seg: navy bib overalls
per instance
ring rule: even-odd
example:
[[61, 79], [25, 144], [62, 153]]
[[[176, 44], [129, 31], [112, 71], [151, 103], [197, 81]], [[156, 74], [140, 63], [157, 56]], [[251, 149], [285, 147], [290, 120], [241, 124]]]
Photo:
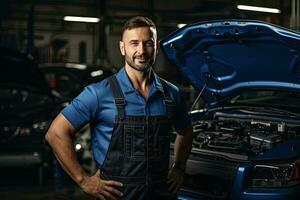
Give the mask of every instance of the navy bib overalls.
[[124, 186], [120, 190], [124, 195], [121, 199], [140, 200], [148, 199], [159, 200], [177, 199], [176, 195], [168, 191], [167, 178], [169, 163], [171, 123], [170, 117], [173, 109], [173, 104], [168, 92], [164, 80], [160, 80], [163, 86], [164, 102], [166, 109], [166, 115], [152, 116], [134, 116], [126, 115], [125, 110], [126, 102], [118, 82], [115, 76], [110, 76], [108, 80], [113, 92], [117, 113], [111, 140], [107, 154], [100, 171], [101, 178], [107, 180], [114, 180], [122, 182]]

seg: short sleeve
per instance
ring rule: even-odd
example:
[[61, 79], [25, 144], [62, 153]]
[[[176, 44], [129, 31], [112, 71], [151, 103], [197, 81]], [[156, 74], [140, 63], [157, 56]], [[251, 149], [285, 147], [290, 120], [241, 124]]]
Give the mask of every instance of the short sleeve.
[[85, 88], [76, 98], [74, 98], [68, 106], [62, 110], [61, 114], [72, 124], [74, 128], [78, 130], [86, 124], [92, 121], [96, 114], [96, 112], [98, 108], [98, 101], [96, 93], [92, 87], [91, 85], [86, 87]]

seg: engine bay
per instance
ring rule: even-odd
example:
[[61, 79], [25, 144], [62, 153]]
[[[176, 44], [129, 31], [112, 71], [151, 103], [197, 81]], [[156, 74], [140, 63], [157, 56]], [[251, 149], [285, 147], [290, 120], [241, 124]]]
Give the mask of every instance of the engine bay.
[[244, 155], [250, 156], [251, 155], [257, 155], [265, 151], [273, 148], [277, 145], [300, 134], [300, 126], [288, 124], [284, 122], [272, 121], [264, 122], [266, 121], [246, 120], [231, 119], [221, 118], [223, 119], [193, 121], [193, 126], [194, 132], [193, 149], [203, 149], [213, 151], [223, 152]]

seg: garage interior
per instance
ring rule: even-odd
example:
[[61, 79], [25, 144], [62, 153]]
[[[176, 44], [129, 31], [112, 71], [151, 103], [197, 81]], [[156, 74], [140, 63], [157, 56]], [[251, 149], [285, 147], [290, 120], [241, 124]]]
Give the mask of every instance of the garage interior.
[[[27, 55], [39, 66], [67, 64], [79, 66], [97, 67], [102, 70], [113, 74], [125, 63], [119, 51], [119, 44], [123, 22], [131, 17], [140, 15], [149, 17], [155, 21], [158, 29], [158, 39], [162, 38], [172, 32], [188, 24], [211, 20], [242, 19], [259, 20], [285, 27], [300, 32], [300, 0], [186, 0], [167, 0], [161, 1], [155, 0], [22, 0], [3, 0], [0, 9], [0, 46], [19, 51]], [[60, 168], [54, 157], [49, 158], [50, 162], [37, 167], [26, 167], [24, 163], [19, 166], [10, 167], [5, 160], [0, 157], [0, 199], [7, 200], [21, 199], [28, 200], [52, 200], [93, 199], [82, 192], [68, 177]], [[185, 92], [189, 108], [197, 95], [187, 82], [170, 63], [165, 60], [163, 54], [159, 51], [155, 67], [156, 72], [177, 85]], [[268, 8], [273, 8], [276, 12], [259, 12], [256, 7], [252, 10], [245, 10], [242, 6], [252, 6]], [[85, 22], [71, 21], [70, 17], [89, 17], [95, 21]], [[95, 168], [93, 163], [89, 160], [87, 168], [91, 173]], [[2, 64], [1, 69], [5, 72], [8, 67]], [[25, 164], [27, 158], [23, 158]], [[83, 147], [78, 146], [78, 150]], [[83, 140], [87, 138], [78, 138]]]

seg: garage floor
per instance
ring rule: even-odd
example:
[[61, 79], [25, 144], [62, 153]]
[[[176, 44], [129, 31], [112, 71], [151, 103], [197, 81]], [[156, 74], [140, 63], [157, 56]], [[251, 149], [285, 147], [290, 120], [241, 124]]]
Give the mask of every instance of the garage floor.
[[38, 182], [38, 169], [15, 169], [9, 168], [11, 169], [0, 168], [0, 199], [3, 200], [90, 200], [94, 199], [81, 191], [78, 186], [73, 183], [64, 173], [58, 185], [56, 180], [51, 172], [44, 173], [43, 182], [42, 186]]
[[0, 192], [0, 198], [3, 200], [56, 200], [86, 200], [95, 199], [93, 198], [88, 196], [76, 188], [65, 188], [60, 191], [61, 192], [56, 192], [50, 187], [40, 187], [26, 186], [24, 187], [1, 187]]

